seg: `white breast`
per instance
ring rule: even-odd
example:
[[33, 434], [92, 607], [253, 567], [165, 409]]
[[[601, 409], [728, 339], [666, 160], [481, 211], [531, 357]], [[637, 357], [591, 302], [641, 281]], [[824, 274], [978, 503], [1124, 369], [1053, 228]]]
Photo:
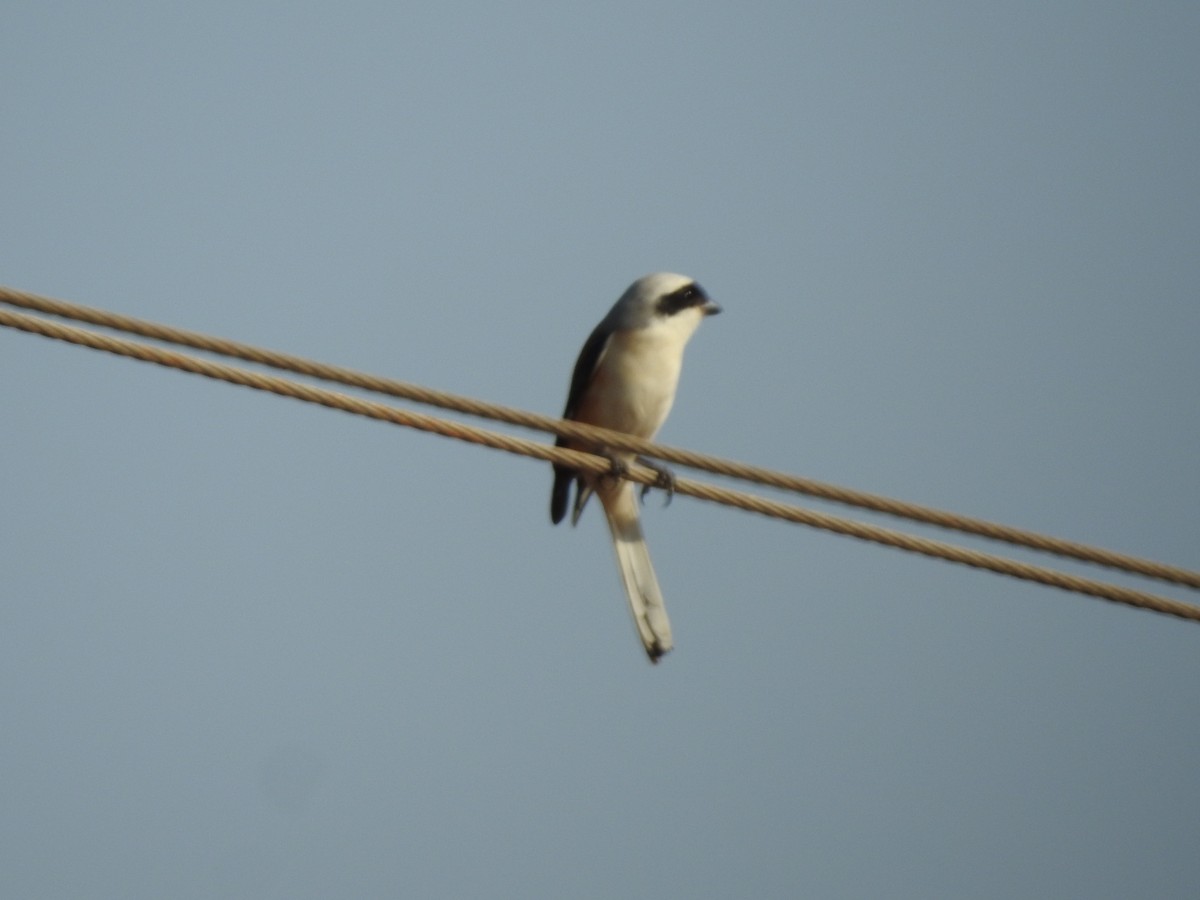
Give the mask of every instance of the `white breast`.
[[578, 420], [651, 439], [665, 420], [672, 405], [681, 369], [683, 349], [689, 335], [681, 335], [678, 328], [652, 327], [614, 333], [601, 359], [578, 415]]

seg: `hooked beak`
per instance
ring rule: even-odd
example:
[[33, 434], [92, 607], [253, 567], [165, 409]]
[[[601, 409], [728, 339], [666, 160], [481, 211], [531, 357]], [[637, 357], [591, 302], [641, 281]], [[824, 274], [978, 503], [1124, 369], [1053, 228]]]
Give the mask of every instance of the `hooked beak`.
[[722, 307], [709, 299], [701, 308], [701, 310], [706, 317], [718, 314], [722, 312]]

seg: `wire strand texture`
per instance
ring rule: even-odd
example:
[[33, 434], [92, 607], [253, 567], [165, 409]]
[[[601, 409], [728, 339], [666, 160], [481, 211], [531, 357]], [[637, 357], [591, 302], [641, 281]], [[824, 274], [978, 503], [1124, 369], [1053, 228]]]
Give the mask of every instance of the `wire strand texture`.
[[[641, 440], [626, 435], [362, 373], [240, 343], [44, 297], [0, 286], [0, 302], [133, 334], [451, 410], [583, 440], [594, 445], [625, 450], [725, 476], [792, 491], [1193, 587], [1200, 587], [1200, 573], [1170, 565], [798, 477]], [[351, 396], [337, 392], [23, 314], [0, 310], [0, 325], [59, 340], [497, 449], [600, 474], [611, 470], [607, 459]], [[681, 477], [675, 485], [678, 493], [912, 552], [1194, 621], [1200, 621], [1200, 606], [833, 515]], [[630, 467], [629, 480], [653, 485], [658, 474], [637, 465]]]

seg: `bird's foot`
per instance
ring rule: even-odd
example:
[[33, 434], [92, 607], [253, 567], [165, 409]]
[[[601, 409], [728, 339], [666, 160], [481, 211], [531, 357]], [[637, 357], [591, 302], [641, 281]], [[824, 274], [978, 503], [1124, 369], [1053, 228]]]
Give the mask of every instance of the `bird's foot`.
[[610, 467], [609, 472], [602, 477], [611, 479], [616, 482], [627, 479], [629, 474], [629, 467], [626, 461], [614, 455], [605, 454], [609, 462]]
[[654, 471], [657, 475], [656, 481], [652, 484], [642, 484], [640, 495], [643, 504], [646, 496], [652, 488], [657, 488], [666, 492], [664, 507], [670, 504], [676, 489], [676, 478], [672, 471], [665, 466], [645, 457], [638, 457], [636, 462]]

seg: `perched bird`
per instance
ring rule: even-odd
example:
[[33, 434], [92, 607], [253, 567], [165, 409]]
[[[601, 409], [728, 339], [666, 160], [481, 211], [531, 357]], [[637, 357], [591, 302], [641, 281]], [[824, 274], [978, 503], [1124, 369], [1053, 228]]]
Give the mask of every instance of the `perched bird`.
[[[586, 340], [575, 366], [563, 418], [652, 439], [665, 420], [675, 397], [685, 345], [704, 318], [722, 311], [691, 278], [671, 273], [654, 273], [638, 279], [625, 292]], [[618, 475], [636, 456], [559, 437], [556, 446], [604, 454], [613, 461], [614, 474], [597, 476], [555, 464], [550, 517], [555, 525], [565, 517], [571, 483], [577, 486], [571, 524], [575, 524], [593, 492], [599, 497], [611, 532], [620, 573], [639, 635], [652, 663], [673, 647], [669, 619], [644, 539], [633, 484]], [[640, 459], [660, 472], [662, 485], [670, 489], [674, 481], [667, 470]]]

